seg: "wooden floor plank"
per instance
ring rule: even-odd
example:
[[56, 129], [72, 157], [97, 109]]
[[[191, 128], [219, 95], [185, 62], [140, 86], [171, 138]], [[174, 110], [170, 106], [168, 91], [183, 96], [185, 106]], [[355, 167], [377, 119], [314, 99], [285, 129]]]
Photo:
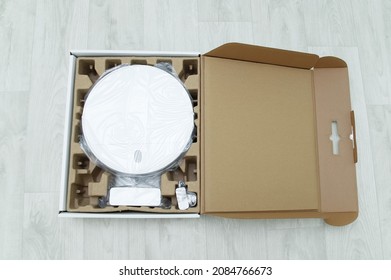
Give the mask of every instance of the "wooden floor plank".
[[289, 49], [299, 51], [307, 51], [307, 38], [305, 30], [306, 26], [305, 25], [304, 16], [307, 6], [303, 5], [301, 1], [277, 1], [268, 0], [264, 1], [253, 1], [252, 4], [253, 31], [254, 43], [276, 48]]
[[318, 227], [288, 229], [268, 230], [267, 233], [267, 259], [302, 259], [306, 260], [323, 259], [327, 258], [324, 226]]
[[58, 218], [58, 193], [26, 193], [24, 196], [23, 234], [23, 259], [83, 259], [83, 220], [79, 219], [66, 219]]
[[27, 1], [19, 0], [14, 1], [0, 1], [0, 57], [0, 91], [29, 91], [30, 85], [32, 54], [33, 40], [35, 36], [34, 24], [36, 8], [36, 0]]
[[22, 259], [22, 240], [24, 197], [25, 172], [24, 165], [26, 149], [29, 147], [26, 141], [26, 136], [28, 109], [29, 92], [0, 92], [0, 177], [2, 196], [1, 194], [0, 213], [0, 259]]
[[391, 259], [391, 189], [391, 105], [368, 105], [368, 113], [371, 141], [371, 149], [373, 152], [373, 159], [377, 196], [377, 203], [382, 242], [383, 257], [386, 259]]

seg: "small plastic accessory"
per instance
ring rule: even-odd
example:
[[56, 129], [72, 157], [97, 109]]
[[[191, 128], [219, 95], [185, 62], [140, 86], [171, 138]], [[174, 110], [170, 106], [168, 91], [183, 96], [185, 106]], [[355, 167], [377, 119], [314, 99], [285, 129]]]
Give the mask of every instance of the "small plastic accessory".
[[176, 197], [178, 204], [178, 208], [181, 210], [185, 210], [189, 208], [189, 207], [193, 207], [196, 206], [197, 202], [197, 198], [196, 193], [187, 191], [186, 185], [184, 181], [180, 181], [178, 182], [178, 186], [176, 189]]

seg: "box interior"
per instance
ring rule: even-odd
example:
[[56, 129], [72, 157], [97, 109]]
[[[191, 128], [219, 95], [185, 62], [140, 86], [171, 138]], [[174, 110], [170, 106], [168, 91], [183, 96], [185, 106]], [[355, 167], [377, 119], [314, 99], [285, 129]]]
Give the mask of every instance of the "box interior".
[[203, 121], [202, 141], [203, 145], [203, 208], [205, 212], [232, 212], [315, 210], [319, 209], [319, 185], [315, 128], [316, 128], [311, 70], [229, 59], [203, 56], [202, 89], [204, 98], [202, 107]]
[[[200, 209], [199, 203], [194, 207], [184, 210], [177, 209], [177, 203], [175, 195], [175, 190], [179, 180], [185, 180], [188, 190], [196, 193], [198, 197], [200, 193], [200, 159], [200, 144], [198, 140], [200, 133], [199, 117], [200, 87], [200, 60], [199, 56], [191, 57], [155, 57], [126, 56], [122, 57], [77, 57], [76, 62], [73, 95], [74, 93], [71, 132], [70, 155], [68, 168], [67, 199], [67, 212], [121, 212], [128, 211], [170, 213], [199, 213]], [[79, 136], [81, 132], [81, 117], [87, 92], [94, 82], [107, 70], [121, 64], [144, 64], [153, 65], [160, 62], [166, 62], [171, 64], [180, 78], [184, 83], [192, 98], [195, 115], [195, 124], [197, 128], [197, 135], [177, 170], [164, 173], [161, 177], [161, 195], [171, 200], [172, 204], [171, 209], [163, 209], [159, 207], [115, 206], [107, 206], [102, 209], [99, 205], [99, 198], [107, 195], [109, 174], [92, 163], [81, 149], [79, 143]]]

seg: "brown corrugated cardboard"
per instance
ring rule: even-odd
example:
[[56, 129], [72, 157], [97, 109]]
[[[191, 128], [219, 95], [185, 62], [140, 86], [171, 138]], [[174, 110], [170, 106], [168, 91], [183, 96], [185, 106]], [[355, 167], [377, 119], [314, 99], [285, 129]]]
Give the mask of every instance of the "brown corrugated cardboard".
[[318, 184], [314, 111], [312, 92], [312, 76], [309, 70], [290, 68], [258, 63], [249, 63], [237, 60], [223, 59], [205, 56], [203, 60], [203, 151], [204, 201], [203, 206], [206, 212], [236, 212], [285, 210], [313, 210], [319, 207], [319, 189]]
[[[346, 63], [337, 58], [329, 57], [320, 58], [316, 55], [235, 43], [229, 43], [198, 57], [164, 57], [140, 55], [109, 57], [80, 57], [76, 59], [73, 113], [69, 168], [67, 210], [71, 212], [110, 212], [133, 211], [155, 213], [200, 213], [232, 218], [323, 218], [328, 224], [343, 225], [355, 221], [358, 211], [355, 165], [357, 158], [357, 148], [355, 144], [354, 114], [350, 109], [349, 83]], [[98, 208], [98, 198], [104, 194], [107, 183], [107, 174], [94, 171], [95, 167], [83, 154], [77, 142], [77, 133], [83, 106], [81, 102], [94, 77], [88, 73], [89, 64], [93, 64], [98, 76], [116, 64], [127, 63], [140, 64], [153, 64], [160, 60], [170, 60], [177, 72], [181, 72], [188, 62], [197, 59], [197, 73], [186, 80], [185, 84], [196, 99], [195, 105], [197, 132], [197, 141], [193, 144], [181, 166], [186, 175], [189, 190], [197, 193], [199, 198], [197, 206], [186, 210], [126, 206]], [[171, 172], [162, 175], [161, 191], [163, 195], [172, 197], [175, 206], [175, 183], [184, 176], [180, 173]], [[338, 155], [331, 139], [333, 124], [338, 131]]]
[[206, 53], [204, 56], [232, 59], [249, 62], [257, 62], [266, 64], [283, 66], [306, 69], [311, 69], [319, 59], [318, 55], [291, 51], [264, 47], [238, 43], [228, 43]]
[[[314, 91], [316, 104], [317, 126], [319, 153], [319, 172], [321, 189], [322, 205], [321, 210], [327, 212], [347, 212], [358, 209], [357, 202], [355, 164], [355, 150], [353, 150], [352, 141], [350, 137], [352, 133], [352, 123], [350, 107], [349, 84], [347, 68], [345, 63], [339, 59], [328, 57], [320, 59], [316, 65], [314, 71]], [[331, 146], [330, 135], [330, 123], [334, 121], [338, 124], [338, 133], [340, 137], [339, 145], [340, 147], [338, 155], [333, 155]]]
[[[222, 46], [202, 56], [202, 81], [203, 103], [201, 107], [202, 141], [201, 167], [202, 203], [202, 213], [237, 218], [256, 218], [321, 217], [331, 224], [340, 225], [352, 222], [357, 216], [358, 211], [355, 168], [355, 162], [357, 157], [355, 143], [350, 139], [354, 125], [354, 114], [351, 114], [347, 66], [342, 60], [333, 57], [319, 58], [315, 55], [272, 49], [262, 47], [231, 43]], [[340, 138], [339, 145], [339, 154], [334, 155], [330, 138], [332, 122], [336, 122]]]

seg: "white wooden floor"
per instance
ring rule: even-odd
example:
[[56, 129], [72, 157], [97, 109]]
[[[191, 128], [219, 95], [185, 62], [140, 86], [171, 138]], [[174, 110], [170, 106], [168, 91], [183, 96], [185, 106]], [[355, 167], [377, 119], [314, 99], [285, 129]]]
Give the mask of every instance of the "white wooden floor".
[[[285, 1], [263, 0], [168, 1], [38, 0], [0, 0], [0, 259], [246, 259], [391, 259], [391, 55], [391, 0], [347, 1], [324, 1], [303, 0]], [[320, 220], [233, 220], [209, 217], [193, 220], [77, 220], [57, 218], [62, 150], [65, 97], [69, 49], [182, 50], [206, 51], [228, 41], [235, 41], [338, 56], [346, 60], [350, 68], [352, 106], [356, 112], [359, 150], [358, 177], [360, 216], [354, 224], [342, 228], [327, 226]]]

